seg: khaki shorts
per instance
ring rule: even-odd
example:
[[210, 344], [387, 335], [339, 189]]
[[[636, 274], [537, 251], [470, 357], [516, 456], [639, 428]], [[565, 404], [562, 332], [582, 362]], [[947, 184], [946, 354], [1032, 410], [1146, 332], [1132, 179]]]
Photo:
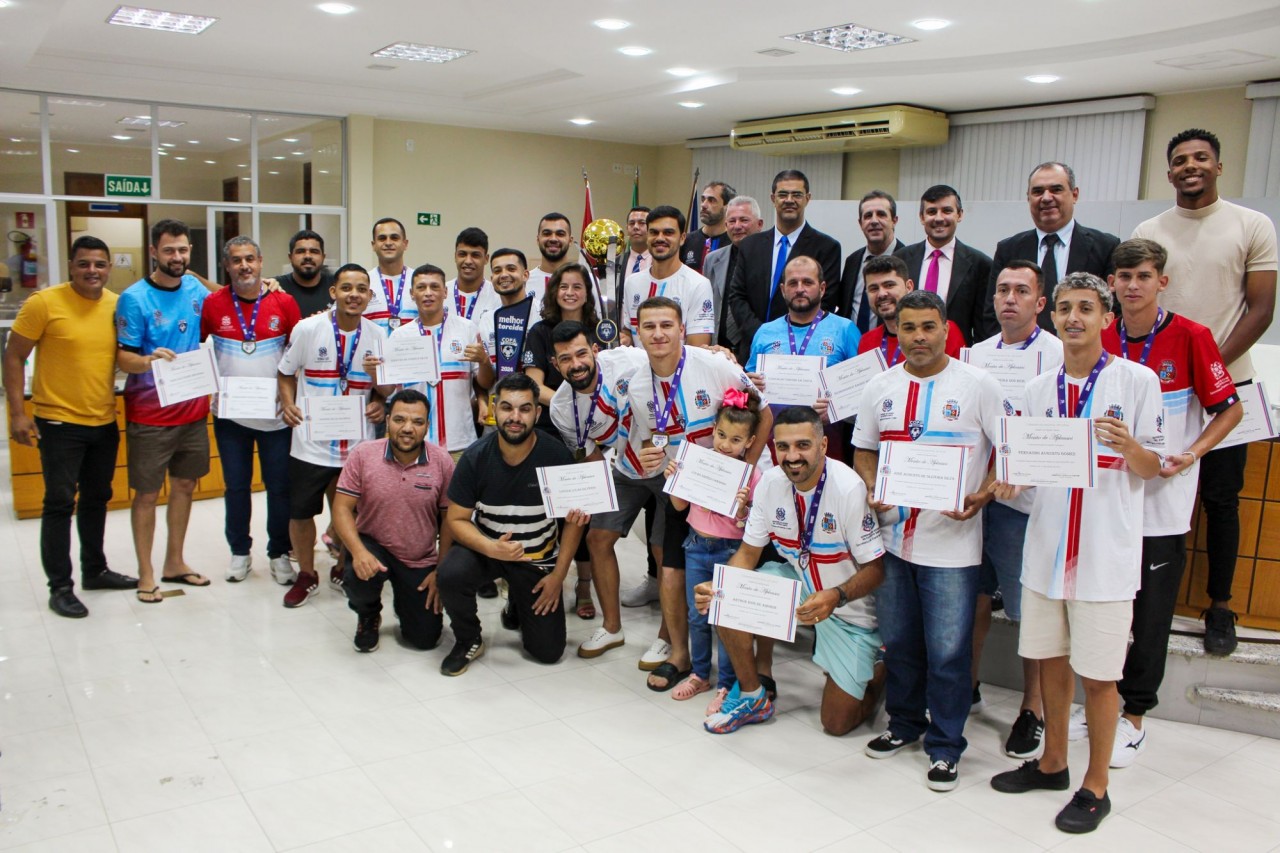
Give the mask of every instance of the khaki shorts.
[[133, 490], [145, 494], [158, 493], [164, 485], [166, 473], [173, 478], [196, 480], [208, 474], [210, 469], [210, 447], [206, 420], [202, 420], [179, 426], [153, 426], [129, 422], [126, 426], [128, 483]]
[[1029, 659], [1046, 659], [1069, 656], [1072, 669], [1078, 675], [1098, 681], [1118, 681], [1122, 678], [1132, 620], [1133, 600], [1101, 602], [1051, 599], [1023, 586], [1018, 652], [1021, 657]]

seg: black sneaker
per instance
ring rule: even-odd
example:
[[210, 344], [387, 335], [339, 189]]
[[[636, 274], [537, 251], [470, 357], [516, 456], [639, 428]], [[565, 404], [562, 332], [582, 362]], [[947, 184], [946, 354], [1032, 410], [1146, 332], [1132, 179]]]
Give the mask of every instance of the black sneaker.
[[379, 633], [381, 622], [381, 614], [373, 614], [359, 617], [358, 624], [353, 643], [356, 652], [368, 653], [376, 651], [379, 646]]
[[479, 598], [492, 599], [499, 597], [499, 592], [495, 581], [491, 581], [483, 583], [478, 587], [477, 594]]
[[97, 575], [87, 576], [82, 576], [81, 587], [86, 590], [129, 590], [137, 588], [138, 581], [136, 577], [127, 576], [109, 569], [105, 569]]
[[518, 630], [519, 626], [518, 616], [515, 609], [514, 603], [509, 599], [500, 614], [501, 623], [504, 628], [508, 630]]
[[927, 785], [931, 790], [940, 792], [953, 790], [958, 785], [958, 762], [939, 759], [931, 762], [927, 777]]
[[83, 618], [89, 616], [89, 611], [85, 606], [75, 595], [72, 587], [67, 586], [52, 590], [49, 599], [49, 607], [55, 614], [67, 618]]
[[1070, 784], [1069, 769], [1065, 768], [1055, 773], [1046, 773], [1040, 770], [1038, 758], [1024, 762], [1019, 768], [995, 775], [990, 782], [992, 788], [1003, 793], [1022, 793], [1033, 790], [1067, 790]]
[[1213, 655], [1228, 655], [1235, 651], [1238, 644], [1235, 627], [1238, 616], [1227, 607], [1215, 606], [1202, 611], [1201, 615], [1205, 622], [1205, 631], [1204, 644], [1206, 652]]
[[1075, 792], [1070, 803], [1060, 811], [1054, 822], [1059, 830], [1070, 833], [1086, 833], [1095, 830], [1101, 822], [1111, 812], [1111, 804], [1108, 793], [1099, 799], [1090, 791], [1082, 788]]
[[1042, 746], [1044, 731], [1044, 722], [1028, 709], [1023, 709], [1013, 725], [1011, 732], [1004, 746], [1005, 753], [1011, 757], [1024, 759], [1033, 758], [1040, 752]]
[[478, 639], [473, 643], [467, 643], [463, 641], [456, 642], [453, 648], [443, 661], [440, 670], [444, 676], [457, 676], [463, 674], [468, 669], [470, 664], [484, 653], [484, 645], [482, 639]]
[[864, 753], [870, 757], [880, 759], [890, 757], [915, 741], [909, 741], [896, 737], [891, 730], [887, 730], [878, 737], [868, 742], [864, 748]]
[[980, 682], [976, 682], [973, 688], [971, 698], [971, 706], [969, 710], [969, 714], [975, 714], [981, 712], [985, 707], [985, 702], [980, 691]]

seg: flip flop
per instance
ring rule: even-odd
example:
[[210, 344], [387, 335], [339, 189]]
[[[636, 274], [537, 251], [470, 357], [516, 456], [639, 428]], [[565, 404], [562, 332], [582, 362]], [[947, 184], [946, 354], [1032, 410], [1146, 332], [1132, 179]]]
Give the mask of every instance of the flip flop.
[[654, 686], [652, 682], [647, 679], [646, 684], [651, 691], [658, 692], [665, 692], [672, 689], [677, 684], [692, 674], [691, 668], [681, 671], [668, 661], [661, 664], [649, 673], [649, 679], [655, 676], [666, 679], [666, 684], [662, 686]]
[[[136, 596], [139, 601], [145, 603], [159, 603], [163, 600], [163, 596], [158, 585], [149, 590], [139, 588], [136, 592]], [[142, 596], [156, 596], [145, 598]]]
[[184, 574], [176, 576], [162, 576], [162, 582], [184, 585], [195, 587], [205, 587], [210, 585], [211, 581], [207, 578], [195, 572], [189, 572]]

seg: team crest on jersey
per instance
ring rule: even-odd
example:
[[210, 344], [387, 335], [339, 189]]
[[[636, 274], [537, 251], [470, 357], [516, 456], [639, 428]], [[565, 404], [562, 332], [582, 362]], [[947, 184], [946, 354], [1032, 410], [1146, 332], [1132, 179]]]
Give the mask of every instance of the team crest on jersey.
[[273, 315], [268, 322], [268, 328], [272, 331], [279, 331], [280, 327], [280, 317], [277, 315]]
[[317, 355], [319, 360], [323, 360], [327, 359], [328, 354], [327, 347], [323, 346], [319, 346]]
[[460, 355], [463, 351], [461, 342], [455, 339], [455, 340], [450, 341], [449, 349], [451, 354], [456, 355]]
[[641, 301], [641, 294], [637, 293], [633, 295], [633, 308], [638, 307]]
[[220, 322], [220, 328], [224, 329], [231, 328], [231, 318], [227, 315], [222, 315]]
[[893, 408], [893, 403], [892, 399], [886, 398], [882, 404], [882, 411], [885, 413], [890, 413]]
[[777, 521], [782, 522], [786, 520], [786, 512], [785, 508], [781, 507], [777, 507], [775, 511], [775, 517]]
[[713, 311], [714, 307], [712, 300], [704, 300], [702, 307], [703, 312], [709, 312]]
[[1163, 433], [1164, 418], [1163, 414], [1156, 416], [1156, 429], [1157, 433]]
[[1006, 399], [1002, 400], [1003, 406], [1006, 416], [1011, 416], [1015, 415], [1015, 411], [1010, 401]]
[[776, 340], [770, 343], [770, 351], [775, 353], [780, 351], [781, 347], [781, 341]]
[[158, 309], [153, 312], [153, 319], [156, 324], [159, 324], [163, 322], [163, 313]]
[[828, 338], [823, 338], [819, 346], [820, 352], [825, 355], [830, 355], [834, 353], [834, 342]]
[[126, 327], [127, 320], [124, 316], [120, 315], [116, 317], [116, 324], [118, 328], [122, 330]]
[[1049, 417], [1054, 417], [1055, 413], [1053, 407], [1046, 407], [1045, 413], [1044, 417], [1048, 418]]
[[706, 389], [697, 389], [695, 396], [695, 403], [697, 407], [703, 409], [708, 408], [711, 404], [711, 400], [709, 394]]
[[1109, 404], [1105, 412], [1105, 416], [1115, 418], [1119, 420], [1123, 420], [1123, 408], [1118, 404], [1113, 404]]
[[534, 362], [534, 357], [532, 351], [525, 351], [522, 357], [522, 363], [526, 366], [532, 365]]
[[193, 297], [191, 304], [193, 312], [198, 313], [201, 311], [201, 301], [198, 297]]
[[616, 387], [616, 392], [619, 397], [624, 397], [627, 395], [629, 387], [629, 381], [624, 378], [618, 380]]
[[1161, 382], [1166, 383], [1172, 382], [1176, 376], [1176, 368], [1173, 360], [1163, 360], [1160, 364], [1157, 372]]
[[178, 325], [178, 329], [180, 333], [185, 333], [188, 327], [188, 323], [185, 319], [179, 321]]
[[828, 512], [823, 515], [821, 522], [821, 527], [824, 533], [833, 534], [837, 531], [837, 523], [834, 514]]
[[870, 533], [876, 528], [876, 521], [872, 513], [868, 512], [862, 517], [861, 527], [864, 533]]
[[960, 415], [960, 408], [957, 400], [953, 399], [946, 401], [942, 409], [942, 414], [943, 418], [950, 421], [954, 421], [958, 419]]
[[908, 432], [912, 441], [917, 440], [924, 432], [923, 422], [917, 419], [910, 421], [908, 428]]
[[1223, 364], [1219, 361], [1215, 361], [1210, 364], [1210, 370], [1216, 380], [1222, 380], [1226, 374], [1226, 370]]

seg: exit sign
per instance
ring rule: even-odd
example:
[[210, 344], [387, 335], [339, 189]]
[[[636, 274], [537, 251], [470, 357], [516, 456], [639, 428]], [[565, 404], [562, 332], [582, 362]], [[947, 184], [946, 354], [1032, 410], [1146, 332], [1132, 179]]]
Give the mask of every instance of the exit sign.
[[424, 226], [441, 226], [441, 214], [437, 213], [418, 212], [417, 217], [417, 224]]
[[105, 175], [105, 195], [109, 197], [151, 197], [152, 178], [149, 176]]

